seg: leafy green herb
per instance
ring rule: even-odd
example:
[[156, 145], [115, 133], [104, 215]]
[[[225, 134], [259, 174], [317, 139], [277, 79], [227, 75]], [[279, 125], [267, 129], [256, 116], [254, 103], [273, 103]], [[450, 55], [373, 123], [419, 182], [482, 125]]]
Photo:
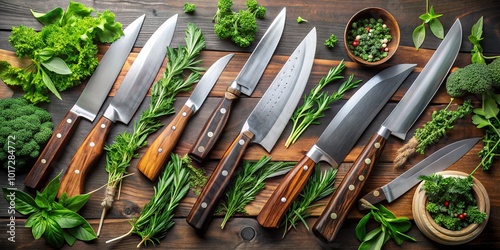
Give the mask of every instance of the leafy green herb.
[[322, 171], [318, 163], [314, 170], [315, 171], [309, 179], [300, 194], [287, 211], [283, 222], [285, 231], [284, 230], [283, 239], [291, 229], [296, 227], [297, 222], [300, 220], [309, 231], [309, 228], [305, 220], [306, 218], [310, 216], [310, 210], [318, 206], [323, 205], [316, 202], [332, 194], [335, 190], [334, 186], [337, 169], [332, 168]]
[[185, 4], [184, 2], [183, 11], [186, 13], [193, 13], [195, 11], [196, 7], [197, 6], [193, 3], [190, 3], [186, 2]]
[[271, 157], [264, 156], [258, 162], [247, 162], [243, 163], [243, 167], [238, 170], [239, 173], [235, 179], [231, 183], [226, 193], [226, 198], [228, 199], [222, 201], [219, 206], [216, 213], [220, 213], [225, 212], [225, 215], [221, 225], [222, 230], [226, 224], [236, 212], [246, 214], [245, 206], [249, 203], [254, 200], [256, 195], [265, 188], [265, 180], [268, 178], [284, 174], [290, 170], [294, 163], [290, 163], [278, 162], [270, 163]]
[[91, 75], [98, 64], [97, 54], [98, 50], [96, 43], [111, 43], [123, 35], [122, 25], [115, 21], [113, 13], [107, 10], [102, 13], [97, 12], [97, 18], [90, 15], [95, 11], [80, 3], [71, 1], [65, 12], [59, 7], [52, 10], [47, 13], [40, 13], [32, 11], [33, 16], [45, 26], [38, 32], [31, 28], [25, 26], [13, 27], [9, 41], [14, 48], [18, 57], [31, 59], [31, 64], [25, 68], [15, 68], [5, 61], [0, 61], [0, 78], [7, 84], [20, 86], [25, 93], [24, 97], [33, 103], [48, 102], [50, 93], [61, 99], [59, 92], [80, 84], [82, 80]]
[[334, 48], [336, 45], [338, 41], [338, 39], [335, 34], [331, 34], [329, 38], [326, 41], [325, 39], [324, 45], [330, 48]]
[[482, 33], [483, 35], [483, 17], [482, 17], [472, 26], [471, 30], [471, 34], [468, 36], [468, 40], [472, 43], [473, 47], [471, 51], [471, 62], [474, 63], [486, 64], [486, 60], [491, 60], [496, 58], [500, 58], [500, 55], [496, 56], [485, 56], [483, 53], [483, 49], [479, 42], [483, 40]]
[[500, 109], [500, 95], [491, 93], [485, 93], [483, 95], [481, 108], [474, 109], [474, 114], [472, 117], [472, 123], [476, 125], [479, 128], [485, 128], [486, 132], [483, 138], [484, 145], [478, 154], [481, 158], [481, 161], [471, 174], [472, 175], [480, 166], [486, 171], [490, 169], [496, 157], [500, 156], [500, 121], [498, 117]]
[[347, 38], [347, 44], [349, 49], [354, 55], [359, 57], [368, 62], [375, 62], [381, 60], [389, 55], [389, 50], [388, 43], [390, 43], [392, 39], [390, 32], [390, 28], [385, 24], [383, 19], [379, 18], [378, 19], [372, 18], [368, 18], [362, 19], [353, 22], [349, 30]]
[[298, 16], [296, 20], [297, 24], [298, 23], [308, 22], [308, 20], [303, 18], [300, 16]]
[[353, 80], [354, 76], [352, 74], [348, 79], [348, 80], [342, 83], [338, 90], [331, 95], [325, 92], [322, 92], [323, 88], [332, 81], [344, 78], [340, 75], [346, 66], [343, 60], [336, 66], [331, 68], [327, 74], [320, 81], [310, 92], [309, 95], [304, 97], [303, 104], [295, 110], [291, 118], [293, 124], [292, 131], [287, 140], [284, 146], [288, 147], [296, 141], [311, 124], [319, 124], [318, 119], [324, 117], [324, 112], [329, 109], [331, 103], [342, 98], [345, 92], [349, 90], [357, 87], [361, 80]]
[[85, 205], [91, 194], [85, 194], [67, 197], [66, 192], [62, 194], [58, 202], [55, 201], [60, 185], [60, 180], [61, 172], [52, 180], [47, 185], [41, 193], [37, 191], [35, 199], [25, 192], [16, 189], [2, 188], [4, 196], [8, 201], [15, 201], [15, 210], [22, 215], [28, 215], [25, 226], [31, 228], [34, 239], [44, 238], [51, 246], [58, 248], [62, 247], [66, 241], [68, 245], [72, 246], [76, 240], [88, 241], [98, 238], [89, 223], [81, 216], [76, 212]]
[[[358, 248], [359, 249], [381, 249], [386, 242], [391, 238], [400, 246], [405, 241], [417, 241], [412, 237], [405, 234], [411, 227], [411, 221], [406, 217], [397, 217], [389, 210], [379, 203], [376, 207], [365, 200], [361, 198], [362, 205], [366, 208], [370, 209], [370, 212], [363, 217], [358, 223], [355, 230], [358, 240], [362, 242]], [[377, 222], [380, 223], [380, 226], [367, 233], [367, 224], [371, 217]]]
[[416, 27], [413, 32], [412, 37], [415, 48], [418, 50], [423, 43], [425, 39], [426, 35], [425, 24], [429, 24], [430, 29], [434, 36], [440, 39], [444, 39], [444, 29], [442, 23], [437, 19], [443, 15], [441, 14], [436, 14], [432, 5], [429, 9], [429, 0], [426, 0], [426, 12], [418, 17], [423, 21], [422, 24]]
[[142, 238], [141, 242], [137, 245], [138, 248], [142, 244], [146, 246], [148, 242], [152, 244], [159, 243], [161, 239], [165, 237], [168, 231], [175, 223], [173, 220], [174, 212], [180, 201], [187, 193], [189, 189], [189, 171], [186, 166], [191, 164], [187, 157], [181, 158], [176, 154], [172, 153], [170, 160], [165, 167], [154, 190], [154, 194], [152, 198], [144, 207], [140, 215], [131, 222], [132, 227], [130, 231], [126, 234], [106, 242], [107, 243], [123, 238], [131, 234], [137, 234]]
[[467, 100], [455, 110], [448, 110], [454, 100], [452, 97], [449, 103], [444, 109], [441, 109], [432, 113], [432, 119], [426, 123], [421, 127], [416, 129], [414, 135], [409, 142], [399, 149], [393, 163], [395, 168], [399, 168], [416, 152], [423, 154], [426, 147], [435, 143], [442, 137], [446, 135], [446, 132], [452, 129], [457, 120], [472, 113], [473, 107], [470, 100]]
[[[141, 115], [138, 121], [134, 122], [134, 128], [132, 133], [124, 132], [115, 137], [114, 144], [104, 146], [107, 153], [106, 158], [106, 170], [109, 174], [108, 179], [108, 185], [106, 189], [106, 195], [102, 203], [103, 209], [101, 224], [106, 211], [111, 208], [117, 188], [126, 172], [126, 168], [130, 165], [130, 161], [134, 158], [138, 157], [137, 150], [143, 147], [147, 144], [147, 136], [156, 131], [164, 124], [158, 118], [174, 113], [174, 104], [176, 94], [182, 91], [190, 90], [193, 84], [199, 81], [202, 69], [199, 65], [201, 61], [196, 59], [200, 52], [205, 47], [205, 40], [201, 30], [191, 23], [186, 26], [185, 46], [179, 45], [177, 49], [170, 47], [167, 48], [167, 55], [168, 61], [162, 79], [154, 83], [151, 90], [151, 94], [149, 106]], [[186, 77], [187, 70], [192, 72]], [[99, 236], [100, 230], [97, 231]]]

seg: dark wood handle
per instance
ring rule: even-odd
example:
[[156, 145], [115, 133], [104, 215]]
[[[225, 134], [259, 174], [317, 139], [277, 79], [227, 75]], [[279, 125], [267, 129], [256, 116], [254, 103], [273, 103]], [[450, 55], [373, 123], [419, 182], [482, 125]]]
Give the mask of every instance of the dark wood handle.
[[138, 170], [151, 180], [154, 181], [159, 175], [171, 153], [175, 147], [190, 118], [194, 113], [190, 107], [184, 105], [174, 118], [163, 130], [150, 146], [140, 160], [137, 166]]
[[225, 153], [204, 187], [200, 195], [197, 199], [186, 219], [187, 223], [199, 231], [205, 231], [208, 226], [214, 212], [224, 194], [227, 187], [233, 177], [235, 171], [247, 147], [254, 135], [250, 132], [244, 132], [239, 134]]
[[[383, 201], [386, 200], [385, 194], [384, 193], [381, 188], [377, 188], [364, 196], [361, 198], [363, 199], [374, 205]], [[361, 205], [362, 204], [359, 200], [358, 202], [358, 209], [362, 211], [368, 209]]]
[[196, 142], [192, 147], [188, 153], [191, 158], [199, 162], [203, 161], [209, 153], [219, 138], [228, 120], [233, 103], [233, 101], [239, 98], [239, 92], [231, 88], [230, 88], [225, 92], [225, 96], [219, 105], [212, 114], [202, 130]]
[[58, 194], [58, 198], [65, 192], [69, 197], [80, 194], [84, 191], [85, 178], [94, 163], [98, 160], [102, 153], [107, 136], [114, 123], [110, 120], [103, 116], [102, 116], [91, 130], [74, 155], [61, 181], [61, 185]]
[[316, 164], [312, 159], [305, 155], [294, 167], [293, 169], [289, 171], [280, 183], [271, 196], [267, 201], [258, 215], [257, 218], [258, 223], [264, 227], [269, 228], [278, 228], [282, 219], [285, 216], [286, 212], [303, 189], [312, 173]]
[[376, 163], [386, 143], [386, 139], [379, 134], [375, 134], [371, 138], [369, 142], [358, 157], [334, 193], [329, 202], [313, 227], [313, 233], [319, 238], [328, 242], [333, 242], [361, 190], [368, 178], [373, 167]]
[[57, 160], [61, 152], [73, 134], [81, 118], [81, 117], [69, 110], [62, 120], [53, 132], [51, 137], [32, 168], [25, 179], [24, 184], [28, 187], [36, 189], [40, 189], [42, 188], [46, 178], [49, 174], [52, 163]]

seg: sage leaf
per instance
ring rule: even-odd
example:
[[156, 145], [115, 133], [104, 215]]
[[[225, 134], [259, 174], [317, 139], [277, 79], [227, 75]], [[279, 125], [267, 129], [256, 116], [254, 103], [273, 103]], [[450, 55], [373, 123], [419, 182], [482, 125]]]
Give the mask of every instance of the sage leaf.
[[66, 209], [64, 210], [55, 210], [49, 211], [49, 216], [62, 228], [72, 228], [80, 225], [84, 223], [85, 219], [75, 212]]
[[382, 230], [381, 227], [378, 227], [367, 233], [364, 239], [364, 241], [369, 241], [379, 234]]
[[10, 190], [6, 188], [2, 188], [3, 193], [5, 198], [8, 202], [14, 200], [15, 204], [15, 210], [19, 213], [23, 215], [26, 215], [39, 211], [39, 207], [31, 196], [24, 192], [20, 190]]
[[63, 16], [64, 12], [64, 10], [60, 7], [58, 7], [46, 13], [41, 13], [30, 10], [32, 14], [38, 21], [44, 25], [49, 25], [60, 21]]
[[49, 60], [44, 62], [43, 61], [40, 63], [44, 66], [49, 70], [58, 74], [64, 75], [68, 75], [72, 73], [71, 69], [69, 68], [65, 62], [61, 58], [57, 57], [53, 57]]
[[377, 206], [377, 207], [382, 215], [387, 219], [389, 218], [390, 219], [395, 219], [396, 217], [393, 213], [384, 206], [382, 205], [381, 205]]
[[366, 224], [370, 218], [371, 217], [371, 213], [367, 213], [358, 223], [355, 229], [356, 235], [358, 239], [358, 240], [363, 241], [363, 240], [366, 236]]
[[90, 194], [85, 194], [75, 195], [73, 196], [68, 198], [67, 194], [63, 193], [60, 198], [59, 200], [59, 204], [60, 204], [64, 207], [74, 212], [76, 212], [82, 208], [86, 203], [90, 197]]
[[46, 86], [55, 96], [61, 100], [63, 100], [62, 99], [56, 88], [53, 83], [49, 76], [42, 70], [44, 69], [39, 68], [42, 74], [42, 80], [43, 82]]
[[417, 26], [414, 30], [412, 34], [412, 39], [416, 49], [418, 50], [420, 48], [424, 41], [425, 37], [425, 27], [423, 22], [421, 25]]
[[61, 227], [53, 220], [49, 217], [48, 217], [44, 220], [46, 224], [46, 229], [43, 236], [46, 241], [51, 245], [58, 248], [62, 246], [63, 245], [65, 240], [64, 241], [63, 231]]
[[431, 31], [437, 38], [442, 39], [444, 38], [444, 29], [442, 23], [436, 18], [434, 18], [430, 20], [429, 25]]
[[96, 234], [93, 229], [87, 221], [85, 221], [85, 222], [78, 226], [77, 227], [69, 228], [67, 230], [70, 234], [79, 240], [86, 241], [88, 241], [93, 240], [97, 238]]

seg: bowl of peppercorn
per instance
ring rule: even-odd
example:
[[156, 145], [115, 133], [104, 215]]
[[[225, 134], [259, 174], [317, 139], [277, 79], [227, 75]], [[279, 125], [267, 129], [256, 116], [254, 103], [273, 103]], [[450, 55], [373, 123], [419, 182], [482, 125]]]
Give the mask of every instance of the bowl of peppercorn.
[[391, 58], [395, 53], [399, 45], [400, 37], [400, 30], [397, 22], [393, 15], [384, 9], [376, 7], [369, 7], [359, 11], [351, 17], [344, 31], [344, 45], [347, 51], [348, 56], [354, 61], [369, 67], [376, 66], [382, 64]]

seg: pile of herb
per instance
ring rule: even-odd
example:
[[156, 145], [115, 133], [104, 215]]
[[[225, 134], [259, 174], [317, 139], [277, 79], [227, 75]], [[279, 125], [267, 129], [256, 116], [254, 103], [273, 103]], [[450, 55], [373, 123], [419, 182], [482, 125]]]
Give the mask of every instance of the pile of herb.
[[292, 130], [285, 144], [287, 148], [296, 141], [311, 124], [320, 124], [317, 120], [325, 116], [324, 112], [330, 108], [330, 104], [341, 99], [346, 91], [357, 87], [361, 80], [353, 80], [354, 76], [352, 75], [344, 82], [340, 85], [339, 89], [330, 95], [326, 92], [322, 91], [325, 86], [335, 80], [345, 78], [341, 75], [346, 66], [343, 60], [336, 66], [331, 68], [329, 71], [310, 92], [304, 99], [303, 104], [295, 110], [291, 117], [293, 124]]
[[376, 62], [388, 56], [389, 52], [387, 45], [392, 39], [389, 28], [382, 19], [368, 18], [370, 19], [363, 19], [353, 22], [349, 30], [347, 38], [348, 42], [348, 48], [355, 56], [359, 57], [368, 62]]
[[324, 45], [328, 47], [329, 48], [334, 48], [336, 45], [338, 41], [338, 39], [336, 35], [335, 34], [331, 34], [329, 38], [326, 41], [325, 39]]
[[105, 197], [102, 203], [103, 209], [101, 220], [101, 224], [98, 231], [99, 236], [103, 218], [108, 210], [112, 207], [117, 187], [121, 184], [121, 181], [131, 160], [138, 157], [137, 150], [147, 145], [147, 136], [157, 131], [163, 125], [159, 118], [175, 112], [174, 107], [175, 97], [179, 92], [190, 90], [194, 83], [198, 82], [200, 78], [202, 69], [199, 65], [202, 62], [196, 58], [205, 45], [205, 40], [201, 30], [191, 23], [188, 23], [185, 33], [185, 46], [180, 45], [175, 49], [171, 47], [167, 47], [167, 55], [168, 61], [162, 79], [154, 83], [151, 90], [151, 95], [148, 108], [143, 111], [138, 121], [134, 122], [134, 127], [132, 133], [128, 132], [124, 132], [116, 136], [113, 143], [105, 146], [106, 154], [106, 170], [109, 174]]
[[60, 6], [46, 13], [32, 12], [36, 19], [45, 26], [38, 32], [32, 28], [24, 26], [14, 27], [9, 41], [19, 58], [27, 58], [31, 59], [31, 64], [25, 68], [15, 68], [5, 61], [0, 61], [0, 77], [6, 84], [21, 87], [25, 93], [24, 97], [33, 103], [50, 102], [49, 96], [51, 92], [61, 100], [59, 92], [80, 84], [86, 78], [91, 75], [99, 63], [97, 58], [98, 48], [96, 43], [111, 43], [123, 35], [122, 24], [115, 21], [115, 14], [107, 10], [102, 13], [97, 12], [97, 17], [90, 16], [95, 10], [86, 7], [80, 3], [71, 1], [65, 12]]
[[436, 14], [432, 5], [429, 9], [429, 0], [426, 0], [426, 12], [418, 17], [422, 20], [422, 24], [421, 24], [415, 28], [412, 34], [412, 38], [415, 48], [418, 50], [423, 43], [425, 39], [426, 35], [426, 24], [428, 24], [431, 31], [434, 36], [440, 39], [444, 39], [444, 29], [442, 24], [438, 18], [442, 16], [442, 14]]
[[145, 247], [148, 242], [152, 244], [159, 243], [161, 239], [165, 237], [169, 229], [174, 226], [175, 222], [173, 220], [174, 212], [180, 201], [187, 193], [189, 189], [189, 183], [188, 183], [190, 172], [186, 166], [191, 164], [188, 157], [181, 158], [176, 154], [172, 153], [169, 161], [163, 171], [154, 190], [154, 194], [152, 198], [144, 207], [140, 215], [131, 222], [132, 228], [127, 234], [105, 242], [107, 243], [112, 242], [132, 234], [138, 234], [142, 239], [137, 246], [139, 248], [142, 243]]
[[50, 245], [56, 248], [62, 247], [65, 242], [71, 247], [76, 240], [89, 241], [96, 239], [96, 235], [90, 224], [81, 216], [76, 212], [85, 205], [91, 194], [84, 194], [67, 197], [66, 193], [62, 194], [58, 202], [55, 201], [60, 185], [60, 178], [61, 172], [52, 180], [47, 185], [41, 193], [37, 191], [36, 197], [34, 199], [28, 194], [20, 190], [7, 188], [2, 188], [4, 195], [8, 202], [15, 201], [15, 210], [22, 215], [29, 215], [26, 221], [25, 227], [31, 228], [34, 239], [44, 238]]

